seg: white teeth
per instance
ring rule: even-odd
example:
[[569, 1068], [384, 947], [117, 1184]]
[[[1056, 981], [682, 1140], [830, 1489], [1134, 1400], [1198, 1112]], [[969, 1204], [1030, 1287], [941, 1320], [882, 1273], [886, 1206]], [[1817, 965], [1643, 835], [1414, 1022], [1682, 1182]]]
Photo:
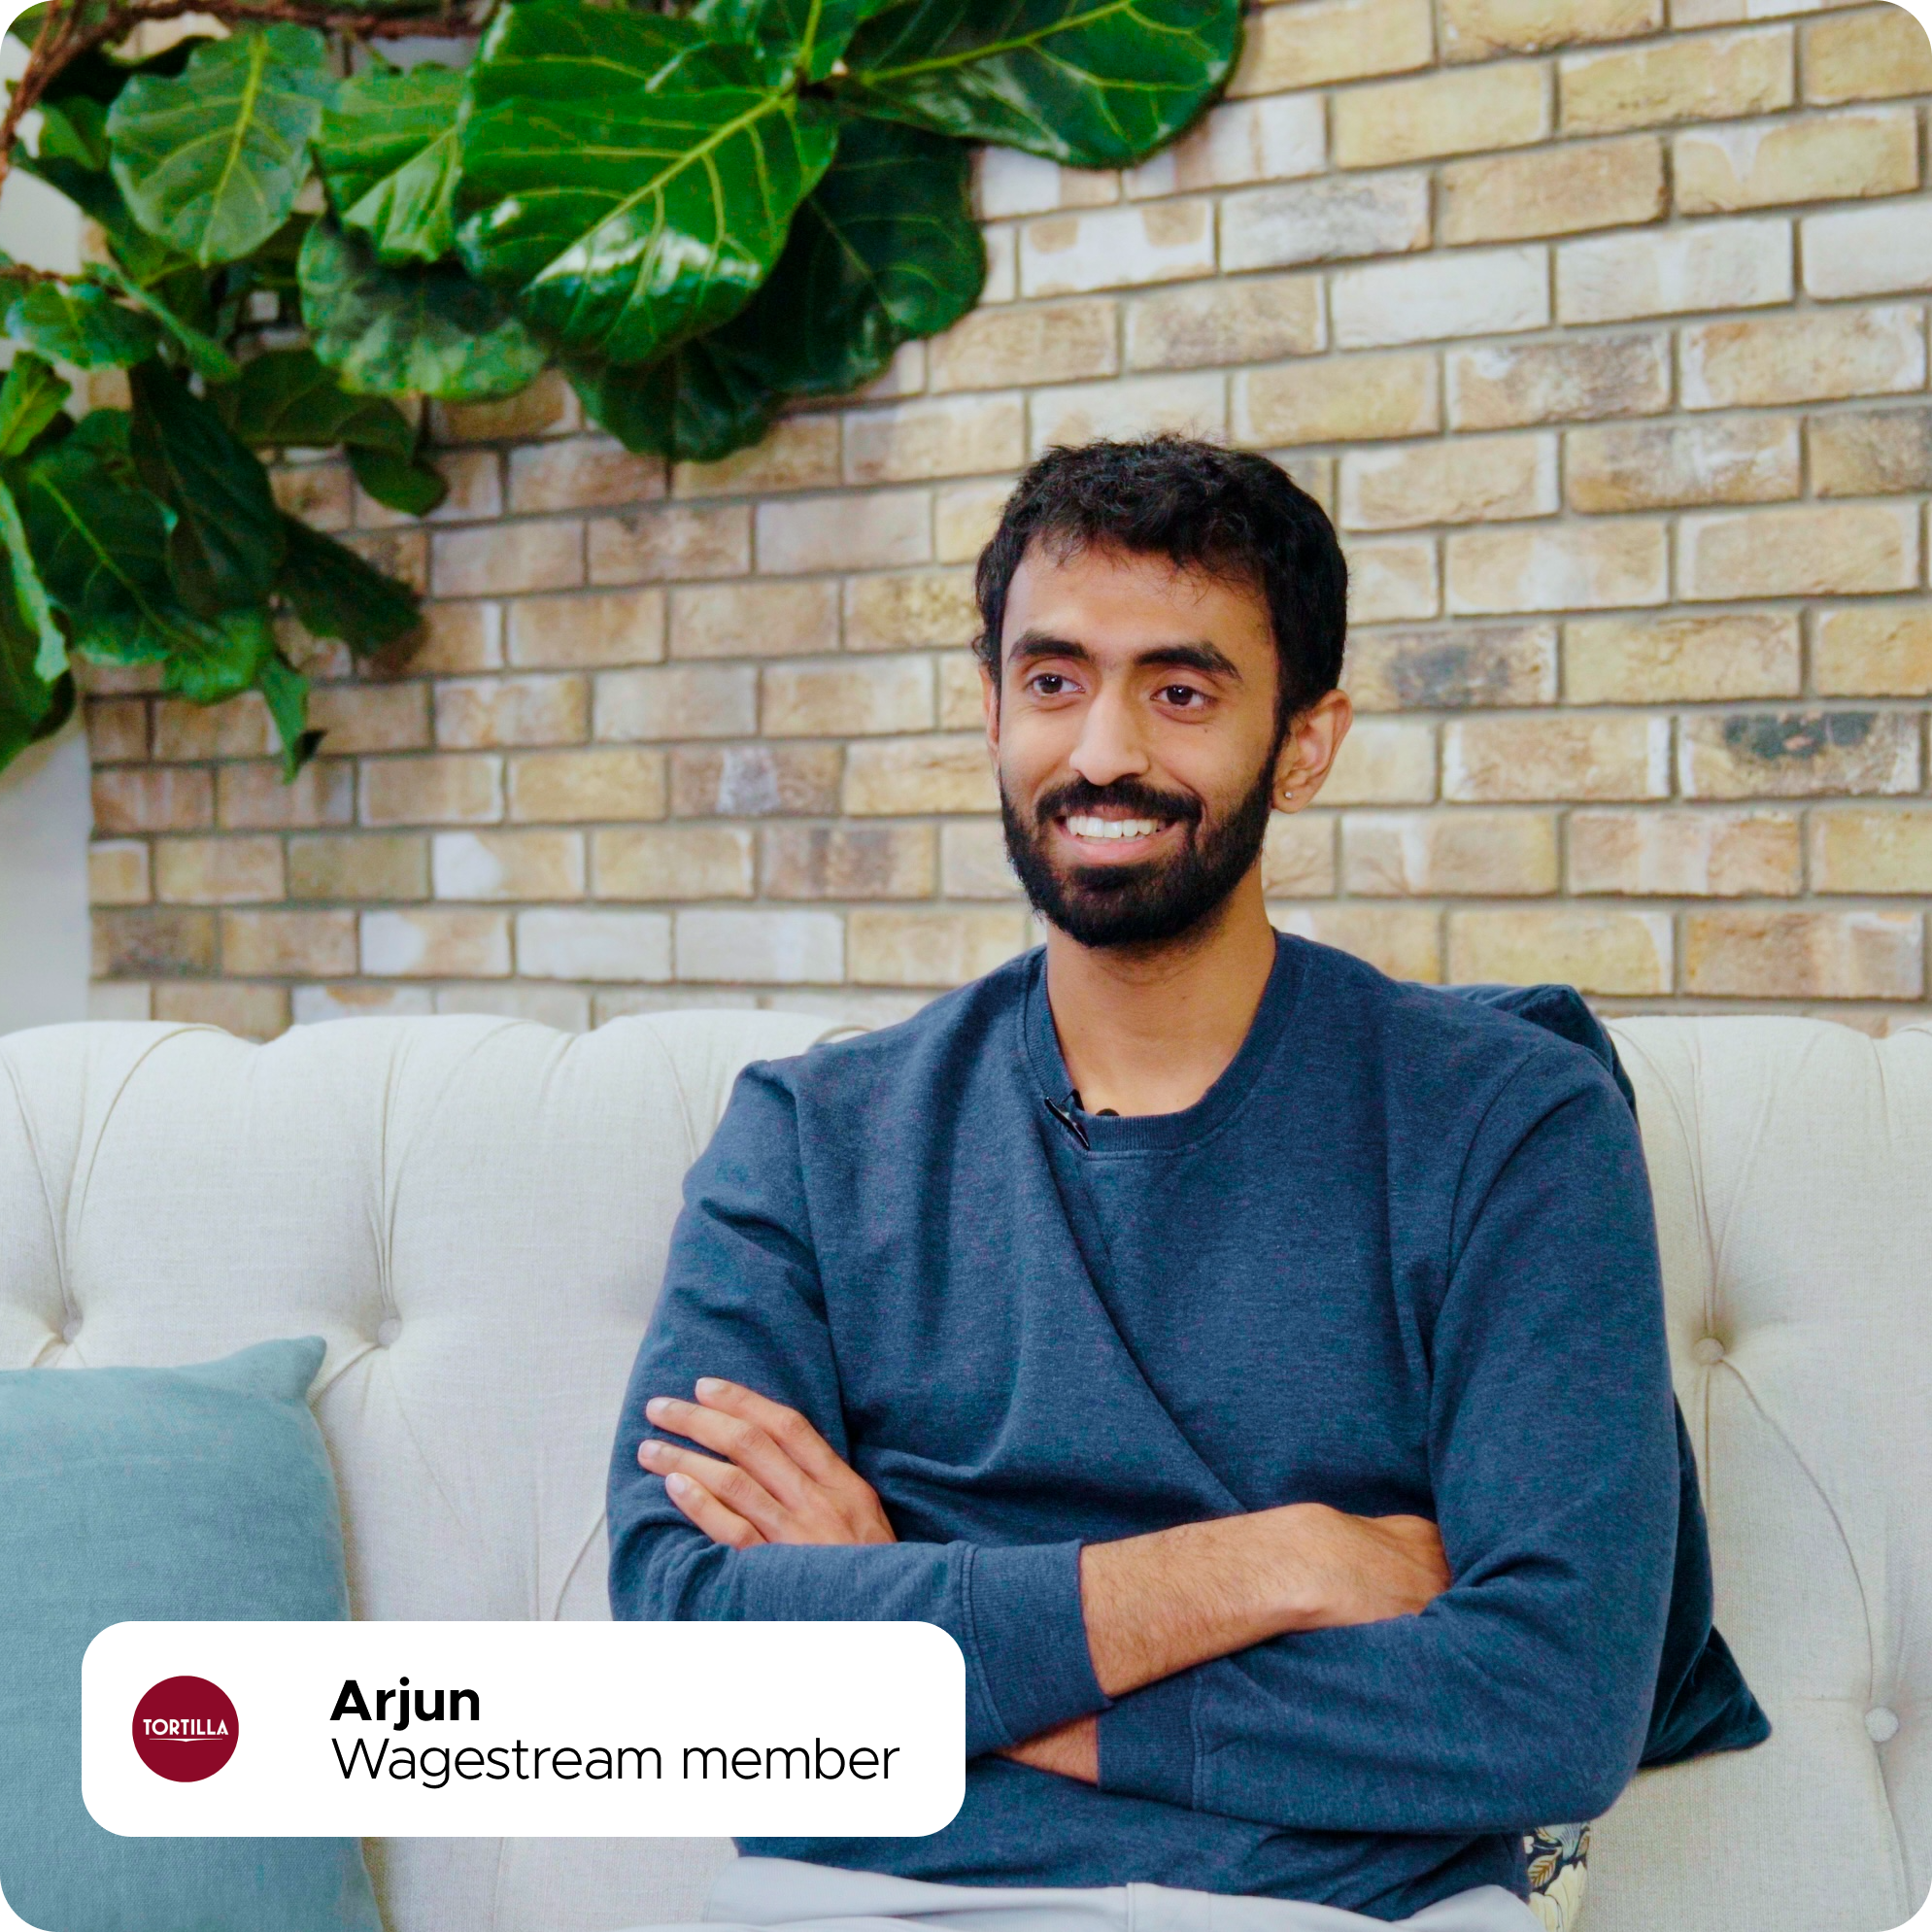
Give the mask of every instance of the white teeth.
[[1065, 821], [1068, 830], [1077, 837], [1101, 839], [1129, 839], [1152, 836], [1161, 829], [1159, 822], [1151, 820], [1115, 820], [1090, 816], [1070, 816]]

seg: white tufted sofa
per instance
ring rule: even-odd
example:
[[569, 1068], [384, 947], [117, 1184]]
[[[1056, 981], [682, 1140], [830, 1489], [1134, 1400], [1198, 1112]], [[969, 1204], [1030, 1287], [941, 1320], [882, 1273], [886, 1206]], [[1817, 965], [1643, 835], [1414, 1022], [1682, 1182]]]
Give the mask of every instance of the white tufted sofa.
[[[319, 1332], [330, 1346], [314, 1401], [342, 1486], [355, 1609], [368, 1618], [599, 1618], [606, 1612], [601, 1498], [613, 1419], [659, 1282], [683, 1170], [709, 1134], [744, 1061], [799, 1052], [830, 1031], [821, 1019], [746, 1011], [626, 1020], [580, 1038], [521, 1023], [453, 1018], [331, 1024], [256, 1048], [211, 1029], [130, 1024], [53, 1028], [0, 1038], [0, 1367], [161, 1364], [212, 1358], [267, 1338]], [[1678, 1383], [1708, 1488], [1720, 1622], [1777, 1727], [1762, 1749], [1643, 1777], [1596, 1831], [1586, 1932], [1881, 1932], [1912, 1917], [1932, 1882], [1932, 1028], [1878, 1041], [1821, 1021], [1730, 1018], [1622, 1021], [1614, 1033], [1637, 1087], [1661, 1232]], [[368, 1847], [390, 1932], [587, 1932], [694, 1917], [725, 1842], [404, 1840]]]

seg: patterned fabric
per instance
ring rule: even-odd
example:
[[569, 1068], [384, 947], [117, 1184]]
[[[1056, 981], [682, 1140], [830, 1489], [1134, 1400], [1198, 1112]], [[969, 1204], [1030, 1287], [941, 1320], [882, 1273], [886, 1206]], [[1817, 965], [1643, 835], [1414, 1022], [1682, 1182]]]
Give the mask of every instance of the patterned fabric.
[[1525, 1837], [1530, 1890], [1529, 1903], [1542, 1921], [1545, 1932], [1576, 1932], [1586, 1884], [1590, 1828], [1588, 1823], [1542, 1826]]

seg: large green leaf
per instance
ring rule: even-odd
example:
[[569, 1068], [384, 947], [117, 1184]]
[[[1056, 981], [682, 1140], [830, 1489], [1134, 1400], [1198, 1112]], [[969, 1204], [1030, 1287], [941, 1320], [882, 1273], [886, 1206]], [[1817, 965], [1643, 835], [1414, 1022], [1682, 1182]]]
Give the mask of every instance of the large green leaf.
[[458, 141], [464, 80], [460, 73], [432, 62], [407, 69], [372, 72], [343, 85], [323, 119], [316, 150], [335, 207], [343, 225], [368, 234], [384, 261], [411, 259], [434, 261], [449, 254], [455, 243], [454, 202], [460, 174]]
[[181, 76], [142, 75], [124, 85], [108, 116], [114, 176], [134, 215], [146, 229], [205, 266], [241, 258], [269, 237], [288, 218], [308, 172], [309, 148], [335, 84], [322, 36], [305, 27], [280, 23], [247, 28], [197, 49]]
[[839, 84], [841, 97], [867, 114], [907, 121], [962, 138], [1000, 143], [1082, 168], [1126, 165], [1144, 159], [1189, 124], [1225, 82], [1239, 48], [1241, 0], [899, 0], [861, 28], [845, 52], [849, 76]]
[[130, 453], [142, 484], [174, 514], [167, 544], [170, 574], [177, 595], [188, 608], [209, 619], [262, 604], [282, 562], [283, 524], [264, 470], [255, 456], [232, 434], [212, 403], [192, 394], [166, 369], [152, 360], [131, 371]]
[[111, 163], [106, 127], [107, 108], [102, 103], [81, 94], [61, 100], [45, 102], [41, 110], [42, 122], [37, 153], [42, 157], [67, 160], [90, 172], [105, 172]]
[[[160, 291], [180, 278], [170, 277], [155, 286], [144, 287], [114, 261], [90, 265], [88, 275], [124, 294], [171, 339], [184, 361], [209, 383], [232, 381], [239, 373], [239, 365], [220, 343], [181, 318]], [[191, 280], [199, 283], [200, 273], [188, 264], [186, 271]]]
[[708, 42], [690, 20], [619, 12], [578, 0], [521, 0], [497, 15], [469, 77], [472, 111], [461, 137], [465, 202], [478, 208], [458, 232], [459, 248], [474, 274], [510, 289], [530, 321], [575, 355], [621, 363], [644, 361], [729, 319], [776, 261], [797, 206], [831, 160], [837, 133], [830, 110], [775, 81], [753, 49]]
[[361, 447], [349, 448], [350, 464], [360, 487], [377, 501], [403, 514], [418, 517], [427, 515], [442, 503], [448, 492], [447, 479], [434, 467], [408, 457]]
[[720, 342], [721, 331], [686, 344], [650, 366], [614, 368], [603, 364], [568, 364], [565, 370], [591, 420], [634, 452], [698, 461], [712, 461], [761, 439], [784, 402], [784, 395], [739, 362]]
[[282, 746], [285, 782], [292, 782], [302, 765], [313, 756], [324, 733], [307, 728], [307, 696], [310, 681], [287, 662], [277, 650], [264, 659], [257, 673], [257, 684], [276, 728]]
[[275, 656], [275, 642], [271, 616], [264, 607], [229, 611], [196, 628], [192, 643], [177, 645], [164, 661], [163, 688], [201, 705], [220, 702], [257, 686], [265, 663]]
[[318, 356], [335, 370], [344, 389], [360, 393], [421, 393], [446, 399], [480, 399], [509, 394], [525, 387], [540, 373], [547, 359], [543, 349], [491, 290], [475, 283], [456, 263], [385, 267], [365, 238], [347, 233], [331, 221], [317, 220], [303, 245], [299, 264], [303, 312]]
[[700, 0], [689, 17], [715, 36], [758, 46], [781, 69], [796, 69], [809, 82], [823, 81], [845, 50], [859, 24], [893, 0]]
[[68, 669], [67, 640], [54, 616], [49, 595], [31, 551], [17, 504], [10, 486], [0, 480], [0, 546], [7, 556], [17, 613], [33, 633], [36, 641], [35, 673], [48, 685], [56, 682]]
[[51, 358], [84, 369], [127, 367], [153, 356], [161, 332], [152, 317], [119, 303], [107, 290], [91, 283], [35, 282], [18, 290], [7, 305], [4, 333]]
[[19, 458], [58, 415], [71, 390], [45, 359], [28, 351], [17, 351], [0, 388], [0, 461]]
[[21, 619], [7, 558], [0, 552], [0, 770], [30, 744], [59, 729], [72, 713], [75, 701], [74, 680], [66, 673], [51, 683], [41, 677], [35, 667], [37, 646], [33, 629]]
[[209, 390], [209, 398], [236, 436], [251, 447], [327, 447], [342, 444], [407, 456], [414, 446], [413, 430], [398, 407], [383, 397], [349, 393], [309, 348], [269, 351], [245, 363], [236, 382]]
[[339, 639], [362, 656], [406, 637], [421, 622], [421, 608], [412, 591], [380, 572], [353, 551], [294, 518], [285, 518], [285, 559], [275, 588], [312, 636]]

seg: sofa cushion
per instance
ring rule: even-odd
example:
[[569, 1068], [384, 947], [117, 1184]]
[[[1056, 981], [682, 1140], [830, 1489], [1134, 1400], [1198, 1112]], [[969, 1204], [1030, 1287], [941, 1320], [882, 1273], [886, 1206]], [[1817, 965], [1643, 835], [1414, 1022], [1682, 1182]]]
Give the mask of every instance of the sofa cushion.
[[81, 1662], [99, 1631], [120, 1620], [337, 1619], [348, 1616], [341, 1527], [331, 1468], [306, 1395], [325, 1349], [321, 1339], [265, 1342], [210, 1365], [169, 1369], [25, 1370], [0, 1373], [0, 1603], [6, 1604], [7, 1660], [0, 1691], [0, 1891], [29, 1925], [78, 1932], [382, 1932], [368, 1877], [355, 1840], [120, 1838], [101, 1828], [85, 1810], [81, 1789]]

